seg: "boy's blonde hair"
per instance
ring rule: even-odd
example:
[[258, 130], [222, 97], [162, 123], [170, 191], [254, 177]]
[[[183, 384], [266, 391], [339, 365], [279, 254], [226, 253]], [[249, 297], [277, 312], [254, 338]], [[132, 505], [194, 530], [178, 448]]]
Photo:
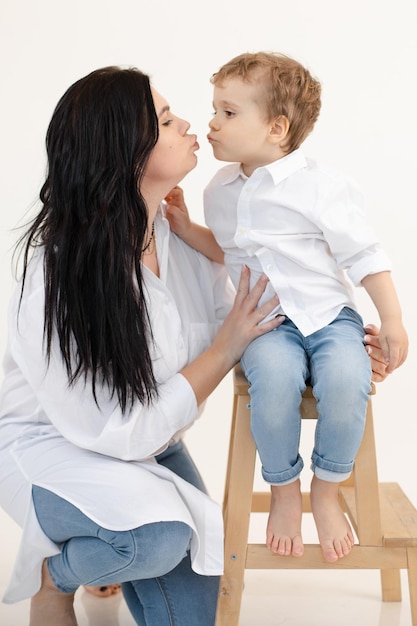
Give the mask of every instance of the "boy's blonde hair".
[[319, 115], [321, 104], [321, 84], [311, 76], [310, 72], [295, 60], [285, 55], [277, 53], [258, 52], [241, 54], [222, 66], [211, 78], [211, 83], [221, 87], [224, 81], [231, 78], [239, 78], [246, 82], [261, 86], [257, 96], [258, 104], [264, 109], [268, 122], [279, 116], [285, 116], [289, 122], [289, 132], [282, 148], [288, 153], [298, 148], [313, 129], [315, 123]]

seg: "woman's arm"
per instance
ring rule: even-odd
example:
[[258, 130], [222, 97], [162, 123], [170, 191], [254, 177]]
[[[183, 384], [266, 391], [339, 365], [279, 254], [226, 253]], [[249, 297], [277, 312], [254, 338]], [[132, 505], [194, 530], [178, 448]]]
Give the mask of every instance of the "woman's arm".
[[[150, 405], [135, 403], [130, 412], [123, 413], [117, 400], [108, 388], [98, 387], [94, 398], [89, 377], [77, 379], [73, 385], [68, 385], [68, 376], [60, 355], [59, 347], [54, 343], [48, 367], [45, 360], [43, 341], [43, 318], [44, 312], [43, 265], [39, 262], [35, 290], [26, 289], [21, 304], [18, 291], [12, 305], [7, 377], [10, 381], [8, 397], [15, 413], [13, 419], [17, 419], [14, 396], [18, 386], [24, 390], [29, 399], [23, 408], [26, 422], [33, 421], [35, 429], [42, 423], [45, 432], [55, 430], [77, 446], [126, 460], [139, 460], [151, 457], [164, 449], [175, 434], [193, 423], [198, 415], [198, 406], [202, 403], [239, 359], [243, 351], [253, 338], [280, 324], [280, 318], [258, 327], [258, 322], [276, 306], [275, 298], [271, 303], [264, 304], [262, 313], [256, 312], [256, 305], [266, 285], [266, 279], [262, 278], [253, 290], [249, 292], [249, 269], [243, 269], [241, 285], [231, 310], [210, 346], [180, 371], [173, 370], [160, 384], [158, 395]], [[171, 326], [161, 334], [174, 339]]]
[[177, 186], [166, 196], [166, 216], [169, 222], [171, 230], [181, 238], [187, 244], [200, 252], [213, 261], [224, 264], [224, 256], [223, 252], [217, 243], [211, 231], [206, 227], [192, 222], [189, 216], [188, 210], [184, 200], [183, 190]]

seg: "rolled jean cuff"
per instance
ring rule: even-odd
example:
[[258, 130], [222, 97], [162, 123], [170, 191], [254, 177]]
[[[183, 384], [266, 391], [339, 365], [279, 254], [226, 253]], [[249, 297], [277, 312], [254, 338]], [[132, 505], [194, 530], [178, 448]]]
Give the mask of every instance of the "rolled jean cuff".
[[[53, 561], [53, 557], [49, 557], [47, 561], [47, 566], [49, 573], [51, 579], [56, 588], [60, 591], [67, 594], [75, 593], [80, 585], [71, 585], [63, 586], [59, 581], [59, 574], [55, 572], [54, 564]], [[54, 556], [59, 556], [58, 554]]]
[[263, 478], [268, 484], [275, 485], [280, 485], [282, 486], [293, 482], [298, 479], [304, 466], [303, 460], [299, 454], [295, 464], [288, 469], [280, 472], [267, 472], [262, 466], [262, 474]]
[[342, 482], [349, 478], [353, 469], [354, 463], [338, 463], [331, 461], [327, 461], [313, 452], [312, 459], [311, 470], [313, 471], [317, 478], [329, 482]]

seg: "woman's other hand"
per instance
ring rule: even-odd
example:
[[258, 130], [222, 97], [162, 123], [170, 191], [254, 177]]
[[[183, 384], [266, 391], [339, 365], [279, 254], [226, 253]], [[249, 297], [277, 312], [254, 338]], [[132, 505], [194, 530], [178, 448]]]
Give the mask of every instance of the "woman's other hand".
[[283, 320], [283, 316], [279, 316], [261, 324], [259, 323], [274, 310], [279, 303], [279, 299], [276, 295], [258, 309], [257, 306], [269, 280], [266, 276], [261, 276], [254, 287], [250, 290], [250, 270], [244, 265], [233, 307], [223, 323], [211, 346], [180, 372], [187, 379], [194, 391], [198, 406], [202, 403], [240, 359], [244, 351], [251, 341], [279, 326]]
[[364, 329], [366, 333], [364, 339], [366, 345], [366, 349], [371, 360], [372, 374], [372, 380], [375, 382], [382, 382], [387, 376], [387, 364], [384, 358], [379, 339], [379, 328], [372, 324], [368, 324]]
[[263, 274], [250, 291], [250, 270], [243, 265], [239, 284], [233, 307], [223, 324], [213, 343], [213, 347], [219, 346], [228, 354], [231, 361], [231, 368], [239, 361], [244, 351], [251, 341], [279, 326], [284, 319], [282, 315], [261, 324], [262, 320], [270, 314], [279, 304], [279, 299], [277, 295], [257, 309], [258, 303], [268, 283], [268, 278]]

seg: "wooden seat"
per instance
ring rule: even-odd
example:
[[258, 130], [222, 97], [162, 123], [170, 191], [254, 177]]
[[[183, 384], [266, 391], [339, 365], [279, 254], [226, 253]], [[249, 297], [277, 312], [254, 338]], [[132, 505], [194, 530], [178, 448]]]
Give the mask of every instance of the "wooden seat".
[[[339, 492], [340, 502], [350, 521], [358, 538], [358, 544], [353, 547], [349, 555], [331, 564], [325, 562], [319, 544], [306, 545], [302, 558], [286, 557], [274, 554], [263, 544], [248, 544], [249, 525], [251, 512], [269, 512], [270, 493], [253, 493], [256, 451], [250, 431], [250, 417], [248, 383], [240, 368], [236, 367], [234, 371], [234, 403], [223, 509], [225, 529], [225, 557], [224, 574], [221, 580], [216, 621], [216, 626], [238, 626], [245, 569], [376, 569], [381, 571], [382, 601], [401, 601], [401, 588], [400, 569], [407, 569], [413, 626], [417, 626], [417, 511], [397, 483], [378, 483], [371, 397], [368, 404], [365, 432], [355, 463], [355, 468], [349, 480], [341, 484]], [[304, 394], [301, 406], [302, 419], [317, 419], [316, 403], [310, 387]], [[309, 493], [303, 493], [303, 511], [310, 512]]]

